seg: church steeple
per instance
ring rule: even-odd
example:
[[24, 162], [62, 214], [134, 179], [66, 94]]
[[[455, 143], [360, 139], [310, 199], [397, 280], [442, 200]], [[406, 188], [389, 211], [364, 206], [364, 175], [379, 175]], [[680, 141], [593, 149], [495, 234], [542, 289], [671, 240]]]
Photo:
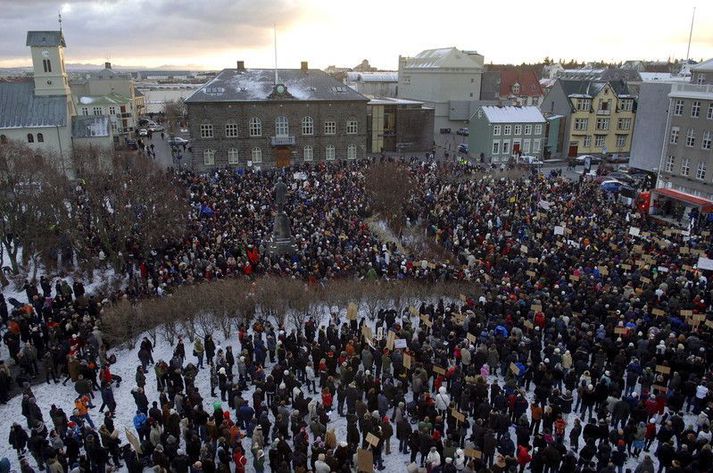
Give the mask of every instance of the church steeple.
[[27, 44], [31, 49], [34, 76], [35, 90], [35, 95], [69, 95], [70, 91], [64, 61], [64, 49], [66, 45], [61, 28], [61, 15], [60, 18], [60, 31], [28, 31], [27, 36]]

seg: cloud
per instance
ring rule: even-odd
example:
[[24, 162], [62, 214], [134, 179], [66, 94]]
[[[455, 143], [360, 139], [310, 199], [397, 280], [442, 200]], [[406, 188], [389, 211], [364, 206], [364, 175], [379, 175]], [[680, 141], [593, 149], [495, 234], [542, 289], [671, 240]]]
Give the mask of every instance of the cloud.
[[63, 28], [68, 47], [68, 61], [74, 62], [107, 57], [136, 58], [135, 63], [141, 63], [142, 58], [165, 57], [165, 62], [182, 62], [201, 54], [211, 54], [239, 49], [251, 49], [271, 44], [273, 22], [278, 24], [278, 28], [287, 28], [299, 21], [304, 13], [297, 0], [108, 0], [93, 1], [81, 0], [60, 2], [48, 0], [0, 0], [0, 9], [3, 13], [3, 27], [0, 31], [0, 59], [30, 59], [25, 43], [26, 30], [58, 29], [57, 14], [62, 9]]

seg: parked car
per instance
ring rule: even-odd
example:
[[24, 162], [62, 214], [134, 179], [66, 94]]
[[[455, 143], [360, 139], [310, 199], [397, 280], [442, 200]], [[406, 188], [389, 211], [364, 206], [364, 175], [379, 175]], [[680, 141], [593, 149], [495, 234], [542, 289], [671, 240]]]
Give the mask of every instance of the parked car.
[[469, 129], [467, 128], [461, 128], [457, 130], [456, 134], [458, 135], [465, 136], [469, 136]]
[[148, 136], [148, 132], [147, 129], [143, 128], [142, 128], [138, 130], [138, 136], [143, 137]]
[[152, 124], [148, 126], [148, 130], [152, 132], [159, 132], [164, 131], [164, 127], [160, 125], [156, 124]]
[[126, 139], [125, 141], [126, 147], [130, 150], [138, 150], [138, 143], [136, 140], [132, 139]]
[[458, 147], [458, 152], [461, 153], [466, 153], [466, 155], [469, 151], [469, 149], [468, 144], [464, 143], [460, 143]]
[[540, 160], [534, 156], [526, 155], [524, 155], [519, 157], [519, 163], [528, 165], [529, 166], [539, 167], [544, 165], [544, 162]]
[[[620, 181], [626, 184], [631, 185], [635, 185], [639, 179], [628, 174], [619, 171], [615, 171], [607, 174], [607, 176]], [[638, 176], [641, 178], [641, 175]]]
[[584, 165], [586, 163], [586, 159], [590, 157], [591, 163], [592, 164], [599, 164], [602, 162], [602, 158], [600, 156], [592, 155], [582, 155], [576, 157], [576, 164], [580, 165]]
[[451, 133], [451, 129], [449, 128], [441, 128], [440, 131], [441, 134], [449, 134]]
[[174, 146], [185, 145], [183, 144], [188, 145], [189, 141], [189, 140], [186, 139], [181, 137], [171, 137], [173, 138], [169, 138], [168, 143], [169, 145]]

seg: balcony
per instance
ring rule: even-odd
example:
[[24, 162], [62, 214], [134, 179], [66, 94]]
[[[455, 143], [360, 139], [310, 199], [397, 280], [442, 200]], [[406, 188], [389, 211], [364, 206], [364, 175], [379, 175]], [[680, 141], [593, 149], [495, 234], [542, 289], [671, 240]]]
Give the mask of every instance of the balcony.
[[609, 116], [610, 114], [610, 110], [608, 109], [600, 109], [596, 111], [596, 115], [600, 115]]
[[271, 146], [294, 146], [296, 143], [295, 136], [271, 136]]

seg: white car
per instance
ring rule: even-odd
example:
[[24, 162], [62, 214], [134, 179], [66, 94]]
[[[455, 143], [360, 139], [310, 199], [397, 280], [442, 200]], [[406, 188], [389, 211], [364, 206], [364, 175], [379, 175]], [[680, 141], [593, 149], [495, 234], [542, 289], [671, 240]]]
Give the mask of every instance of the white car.
[[145, 128], [141, 128], [140, 130], [139, 128], [138, 134], [139, 136], [144, 137], [148, 136], [148, 132]]
[[540, 166], [544, 165], [543, 161], [539, 160], [534, 156], [524, 155], [519, 157], [519, 163], [524, 164], [531, 166]]

